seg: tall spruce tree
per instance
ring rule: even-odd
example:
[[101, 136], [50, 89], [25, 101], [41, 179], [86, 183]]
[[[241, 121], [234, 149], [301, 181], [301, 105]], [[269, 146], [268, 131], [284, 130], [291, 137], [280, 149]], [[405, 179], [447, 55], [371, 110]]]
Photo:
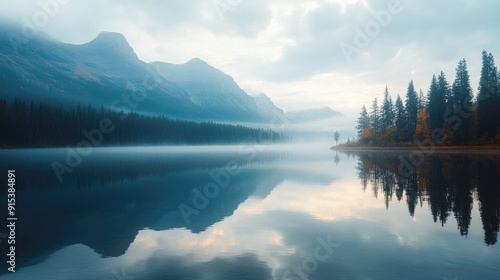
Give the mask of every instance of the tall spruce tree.
[[368, 118], [369, 118], [367, 110], [365, 105], [363, 105], [362, 108], [360, 115], [357, 120], [357, 126], [356, 124], [357, 134], [357, 135], [360, 140], [363, 136], [364, 131], [366, 126], [368, 122]]
[[405, 110], [403, 102], [400, 96], [398, 94], [398, 96], [395, 103], [395, 112], [396, 138], [396, 142], [400, 142], [404, 140], [405, 136], [406, 122], [406, 110]]
[[[440, 74], [438, 77], [438, 86], [437, 88], [438, 92], [438, 96], [442, 97], [445, 101], [448, 108], [447, 109], [451, 108], [452, 106], [451, 92], [451, 88], [449, 83], [447, 80], [446, 76], [442, 70]], [[444, 118], [444, 115], [446, 110], [443, 110], [443, 113], [441, 117]]]
[[419, 111], [425, 107], [427, 103], [427, 101], [424, 96], [422, 89], [420, 89], [418, 99], [418, 109]]
[[384, 98], [381, 109], [381, 128], [382, 132], [383, 132], [393, 125], [395, 116], [394, 111], [394, 106], [392, 100], [392, 99], [389, 94], [387, 86], [386, 86], [384, 94]]
[[376, 138], [379, 136], [380, 130], [380, 113], [379, 109], [378, 100], [376, 97], [373, 101], [370, 114], [370, 120], [372, 128], [375, 138]]
[[477, 96], [478, 133], [480, 137], [492, 138], [496, 135], [500, 121], [498, 111], [500, 108], [499, 104], [500, 100], [498, 73], [497, 68], [495, 65], [494, 59], [492, 54], [485, 51], [482, 52], [482, 66], [478, 97]]
[[418, 111], [419, 113], [418, 104], [419, 106], [417, 91], [416, 93], [413, 81], [410, 81], [407, 92], [405, 104], [406, 114], [407, 119], [406, 124], [406, 128], [405, 133], [406, 137], [405, 141], [411, 141], [415, 132], [418, 120]]
[[431, 83], [428, 94], [428, 102], [427, 109], [429, 126], [431, 131], [438, 129], [442, 129], [444, 122], [444, 114], [446, 110], [446, 96], [442, 96], [442, 91], [440, 91], [438, 87], [438, 83], [437, 79], [434, 74]]
[[[439, 74], [437, 84], [438, 96], [444, 98], [446, 106], [442, 113], [440, 117], [443, 119], [443, 129], [447, 139], [450, 141], [453, 137], [453, 132], [450, 126], [451, 126], [449, 122], [451, 119], [446, 117], [447, 115], [452, 113], [453, 103], [451, 97], [451, 88], [443, 71]], [[450, 142], [445, 142], [449, 144]]]
[[453, 141], [454, 144], [464, 144], [470, 141], [471, 139], [470, 135], [473, 128], [472, 102], [473, 96], [472, 89], [470, 83], [470, 77], [468, 72], [466, 60], [464, 59], [458, 63], [456, 70], [456, 77], [452, 87], [451, 102], [452, 102], [453, 114], [456, 119], [460, 119], [459, 125], [454, 128]]

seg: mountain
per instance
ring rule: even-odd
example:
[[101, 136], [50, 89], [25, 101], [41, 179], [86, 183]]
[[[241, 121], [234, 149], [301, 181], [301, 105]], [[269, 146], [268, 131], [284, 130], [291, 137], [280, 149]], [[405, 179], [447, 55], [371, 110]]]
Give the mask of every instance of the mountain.
[[7, 40], [13, 33], [23, 37], [21, 28], [1, 28], [0, 33], [0, 78], [1, 87], [0, 94], [9, 98], [16, 97], [22, 99], [71, 105], [79, 103], [108, 107], [118, 110], [127, 111], [132, 110], [155, 114], [164, 114], [178, 118], [197, 117], [202, 110], [189, 101], [189, 97], [182, 89], [159, 76], [150, 65], [139, 60], [132, 48], [122, 34], [114, 33], [100, 33], [98, 37], [89, 43], [81, 45], [66, 44], [49, 39], [44, 36], [36, 36], [15, 47]]
[[310, 122], [320, 120], [344, 116], [340, 112], [335, 111], [329, 107], [323, 107], [323, 108], [304, 110], [300, 111], [286, 112], [286, 118], [291, 122], [297, 123]]
[[67, 105], [74, 105], [78, 103], [107, 107], [119, 111], [133, 111], [141, 113], [166, 115], [170, 117], [191, 120], [206, 120], [252, 122], [266, 121], [266, 117], [258, 107], [255, 100], [243, 91], [230, 76], [198, 59], [193, 59], [185, 64], [179, 65], [158, 62], [149, 64], [140, 60], [124, 36], [118, 33], [102, 32], [92, 41], [81, 45], [65, 44], [50, 38], [43, 34], [28, 37], [24, 36], [23, 31], [19, 26], [2, 24], [0, 30], [0, 96], [53, 103]]
[[184, 89], [193, 103], [207, 110], [211, 119], [224, 120], [232, 119], [243, 120], [252, 120], [257, 121], [262, 119], [255, 100], [239, 87], [232, 77], [213, 67], [199, 58], [195, 58], [184, 64], [174, 64], [162, 62], [156, 62], [150, 63], [160, 75]]
[[256, 93], [258, 94], [253, 96], [253, 97], [256, 102], [258, 109], [260, 114], [272, 120], [274, 119], [281, 120], [285, 120], [285, 114], [282, 109], [278, 108], [272, 101], [265, 93]]

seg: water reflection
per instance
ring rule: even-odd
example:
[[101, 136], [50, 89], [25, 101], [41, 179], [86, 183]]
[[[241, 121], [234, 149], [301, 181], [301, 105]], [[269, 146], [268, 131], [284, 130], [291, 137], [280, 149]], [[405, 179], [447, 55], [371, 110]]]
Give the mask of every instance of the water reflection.
[[[233, 147], [215, 146], [201, 146], [197, 147], [145, 147], [123, 148], [97, 148], [89, 156], [79, 157], [81, 161], [76, 161], [74, 157], [69, 157], [70, 153], [65, 149], [36, 149], [14, 150], [0, 150], [0, 166], [1, 170], [14, 169], [19, 175], [17, 179], [21, 190], [33, 188], [49, 188], [55, 186], [86, 188], [93, 186], [97, 183], [103, 185], [110, 183], [132, 181], [149, 176], [162, 176], [172, 173], [188, 170], [200, 169], [211, 170], [232, 165], [239, 167], [250, 164], [264, 163], [286, 158], [287, 153], [267, 150], [259, 151], [262, 147], [250, 146]], [[58, 163], [64, 166], [59, 179], [53, 163]], [[2, 187], [0, 194], [5, 194], [6, 190]], [[67, 162], [77, 162], [76, 167]]]
[[[267, 195], [284, 177], [279, 173], [257, 167], [240, 170], [238, 176], [231, 176], [229, 186], [212, 199], [202, 215], [197, 215], [187, 224], [178, 210], [179, 204], [192, 202], [193, 191], [214, 180], [209, 174], [220, 174], [225, 168], [240, 169], [244, 166], [260, 166], [285, 158], [287, 154], [269, 151], [259, 152], [247, 149], [244, 153], [229, 147], [223, 148], [205, 147], [207, 148], [173, 149], [161, 150], [149, 148], [121, 149], [100, 149], [87, 158], [60, 182], [50, 165], [55, 161], [63, 162], [67, 154], [63, 149], [45, 150], [3, 151], [0, 170], [15, 169], [17, 177], [17, 214], [19, 218], [16, 237], [17, 263], [20, 267], [38, 263], [59, 249], [75, 244], [85, 244], [104, 257], [114, 257], [123, 255], [141, 229], [165, 230], [184, 227], [194, 232], [199, 232], [232, 214], [238, 205], [254, 194]], [[2, 188], [0, 199], [6, 199], [6, 189]], [[2, 210], [1, 217], [5, 221], [5, 214]]]
[[[19, 179], [17, 244], [18, 272], [9, 275], [2, 269], [0, 279], [135, 279], [447, 279], [495, 279], [500, 273], [498, 262], [500, 251], [499, 245], [484, 246], [482, 221], [488, 221], [496, 239], [498, 229], [498, 192], [494, 187], [498, 180], [498, 157], [473, 156], [467, 159], [453, 155], [432, 158], [408, 177], [398, 176], [397, 161], [390, 155], [368, 153], [346, 154], [329, 152], [328, 147], [279, 149], [260, 149], [255, 153], [247, 148], [208, 148], [162, 149], [138, 148], [98, 149], [60, 183], [49, 166], [55, 160], [64, 160], [65, 150], [0, 151], [0, 169], [16, 168]], [[207, 184], [222, 184], [217, 195], [204, 194], [208, 203], [201, 209], [194, 207]], [[184, 203], [197, 211], [186, 221], [178, 207]], [[451, 212], [460, 220], [458, 227], [467, 239], [458, 235]], [[442, 225], [436, 226], [431, 216]], [[496, 212], [485, 213], [496, 207]]]
[[432, 214], [434, 221], [444, 226], [452, 214], [456, 218], [460, 234], [464, 236], [468, 235], [471, 219], [474, 197], [478, 200], [480, 213], [484, 231], [484, 242], [489, 245], [496, 244], [499, 230], [500, 212], [500, 156], [496, 155], [439, 154], [430, 156], [425, 162], [411, 169], [411, 172], [401, 172], [401, 162], [410, 162], [410, 154], [401, 154], [376, 152], [372, 153], [363, 152], [355, 154], [359, 157], [357, 173], [364, 190], [370, 188], [375, 197], [383, 196], [387, 209], [394, 197], [398, 202], [405, 201], [410, 215], [414, 216], [417, 207], [427, 204]]

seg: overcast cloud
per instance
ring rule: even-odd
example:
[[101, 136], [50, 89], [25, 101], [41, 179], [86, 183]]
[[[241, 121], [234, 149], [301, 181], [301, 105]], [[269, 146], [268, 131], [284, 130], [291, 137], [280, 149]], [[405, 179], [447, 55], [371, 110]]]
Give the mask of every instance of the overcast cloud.
[[[381, 97], [386, 84], [393, 98], [398, 94], [404, 95], [408, 82], [412, 79], [426, 93], [433, 74], [445, 71], [451, 83], [455, 77], [454, 69], [460, 59], [464, 58], [468, 61], [474, 90], [476, 89], [481, 63], [481, 51], [485, 49], [500, 58], [499, 16], [500, 2], [493, 0], [474, 1], [470, 0], [443, 1], [435, 0], [364, 0], [306, 0], [302, 1], [280, 0], [195, 0], [170, 1], [150, 0], [86, 0], [6, 0], [0, 12], [0, 16], [22, 23], [24, 19], [32, 20], [37, 12], [43, 11], [40, 3], [57, 1], [64, 2], [41, 30], [51, 36], [64, 42], [79, 44], [92, 40], [101, 31], [116, 31], [124, 34], [140, 58], [148, 62], [157, 61], [183, 63], [196, 56], [234, 77], [242, 88], [266, 92], [282, 109], [290, 110], [327, 105], [352, 117], [356, 117], [362, 104], [369, 104], [374, 97]], [[368, 43], [361, 45], [355, 43], [356, 28], [367, 34], [366, 27], [371, 31]], [[391, 15], [376, 25], [374, 14]], [[356, 51], [346, 56], [346, 46], [356, 47]]]

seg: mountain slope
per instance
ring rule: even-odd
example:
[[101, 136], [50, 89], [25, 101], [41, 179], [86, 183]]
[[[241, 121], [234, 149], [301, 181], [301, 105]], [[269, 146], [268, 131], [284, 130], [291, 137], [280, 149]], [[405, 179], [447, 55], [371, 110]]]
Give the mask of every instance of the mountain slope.
[[193, 117], [188, 112], [200, 112], [199, 107], [189, 101], [189, 97], [182, 89], [162, 78], [147, 64], [138, 59], [132, 48], [121, 34], [113, 33], [102, 33], [95, 39], [87, 44], [79, 45], [66, 44], [47, 39], [43, 37], [35, 37], [14, 49], [5, 38], [14, 31], [17, 35], [22, 33], [16, 31], [1, 29], [0, 37], [5, 39], [0, 41], [0, 80], [2, 87], [0, 94], [9, 97], [15, 96], [19, 98], [65, 104], [85, 103], [91, 103], [95, 106], [103, 106], [125, 111], [133, 110], [182, 118]]
[[195, 58], [184, 64], [173, 64], [161, 62], [153, 62], [152, 65], [160, 75], [184, 89], [190, 97], [191, 101], [195, 104], [208, 110], [210, 118], [223, 120], [225, 119], [261, 121], [262, 117], [260, 114], [255, 100], [239, 87], [232, 77], [202, 61], [201, 59]]
[[298, 111], [288, 112], [286, 113], [286, 117], [289, 121], [297, 123], [308, 122], [338, 117], [342, 116], [344, 115], [336, 111], [335, 111], [329, 107], [323, 107], [323, 108]]
[[265, 93], [257, 93], [259, 94], [253, 96], [254, 100], [255, 100], [260, 114], [267, 117], [268, 119], [275, 120], [285, 120], [285, 114], [282, 109], [278, 108], [272, 101]]
[[[241, 89], [231, 77], [198, 59], [194, 59], [183, 65], [176, 65], [165, 63], [148, 64], [140, 60], [124, 36], [118, 33], [102, 32], [91, 42], [81, 45], [75, 45], [58, 42], [42, 34], [28, 39], [23, 37], [21, 27], [1, 25], [0, 31], [0, 95], [10, 99], [16, 98], [68, 105], [79, 103], [108, 107], [120, 111], [133, 111], [151, 114], [160, 114], [175, 118], [194, 120], [209, 120], [251, 122], [264, 120], [257, 107], [256, 102]], [[16, 46], [11, 43], [12, 33], [24, 42]]]

